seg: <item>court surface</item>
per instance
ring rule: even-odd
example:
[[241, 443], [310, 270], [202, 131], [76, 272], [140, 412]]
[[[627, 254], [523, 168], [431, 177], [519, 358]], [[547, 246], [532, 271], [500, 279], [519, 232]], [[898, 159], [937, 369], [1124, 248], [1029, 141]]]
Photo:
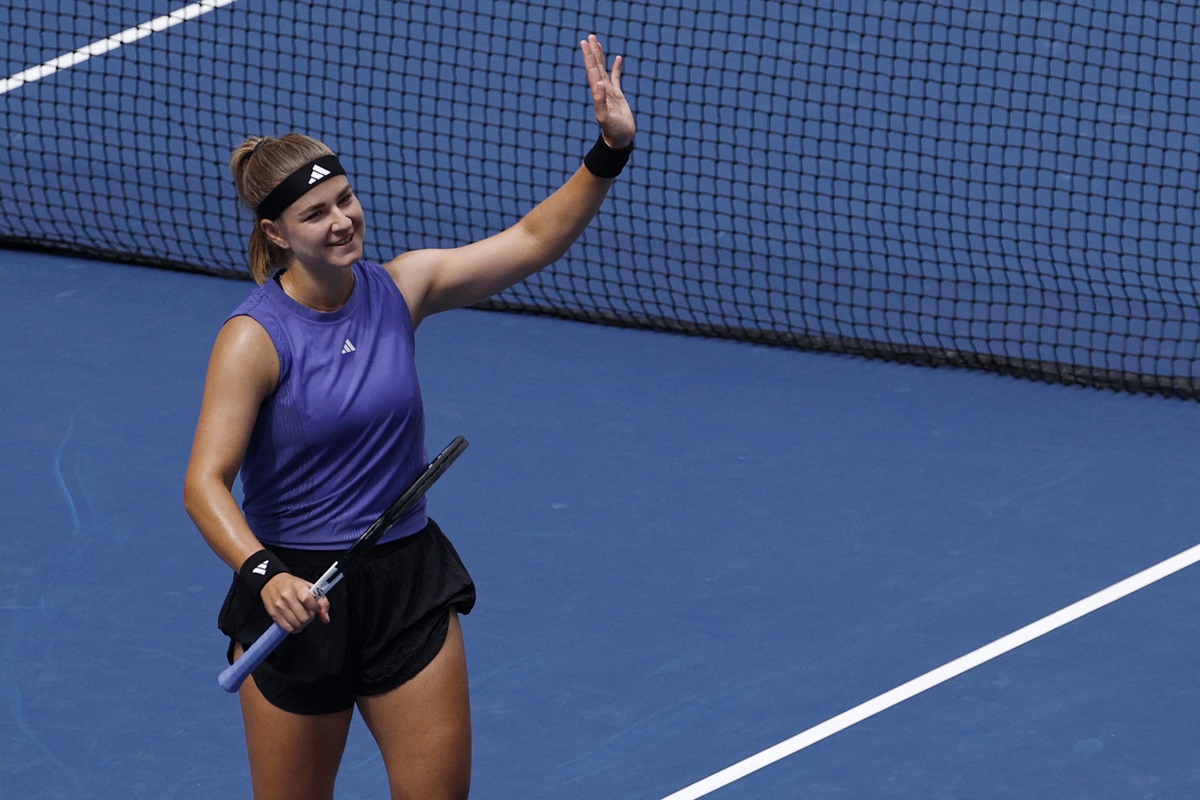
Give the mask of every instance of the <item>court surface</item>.
[[[475, 724], [474, 797], [533, 800], [640, 798], [659, 800], [1197, 544], [1198, 406], [1191, 402], [1036, 384], [982, 373], [931, 369], [465, 309], [429, 320], [417, 334], [432, 451], [461, 432], [473, 445], [430, 494], [431, 509], [458, 546], [479, 584], [480, 603], [466, 621]], [[251, 288], [249, 283], [26, 252], [0, 253], [0, 291], [4, 298], [0, 368], [0, 607], [2, 611], [0, 793], [3, 798], [248, 798], [248, 778], [236, 700], [216, 686], [224, 647], [214, 619], [229, 576], [181, 510], [181, 485], [210, 344], [223, 318]], [[1194, 662], [1200, 615], [1197, 568], [1186, 568], [705, 795], [724, 800], [795, 798], [1182, 798], [1200, 794], [1200, 684]], [[357, 722], [340, 777], [339, 798], [382, 797], [384, 768]]]

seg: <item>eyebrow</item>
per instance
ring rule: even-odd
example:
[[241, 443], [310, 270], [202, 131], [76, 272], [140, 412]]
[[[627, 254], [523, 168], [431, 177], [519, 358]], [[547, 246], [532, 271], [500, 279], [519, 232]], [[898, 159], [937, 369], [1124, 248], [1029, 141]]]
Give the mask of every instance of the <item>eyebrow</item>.
[[[305, 215], [315, 210], [323, 208], [326, 204], [322, 202], [316, 202], [307, 206], [303, 206], [298, 209], [297, 214], [301, 216]], [[345, 189], [336, 196], [335, 202], [339, 202], [349, 194], [351, 194], [353, 190], [351, 186], [347, 185]]]
[[300, 208], [296, 211], [299, 216], [304, 216], [311, 212], [322, 208], [325, 204], [321, 202], [317, 202]]

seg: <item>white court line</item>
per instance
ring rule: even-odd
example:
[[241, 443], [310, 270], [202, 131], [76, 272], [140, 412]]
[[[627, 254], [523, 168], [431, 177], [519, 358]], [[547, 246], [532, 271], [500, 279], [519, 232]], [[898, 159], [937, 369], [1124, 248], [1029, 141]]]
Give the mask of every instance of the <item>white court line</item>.
[[237, 0], [206, 0], [193, 3], [170, 14], [159, 17], [101, 40], [96, 41], [78, 50], [61, 55], [49, 61], [16, 74], [0, 82], [0, 94], [5, 94], [24, 85], [41, 79], [97, 56], [197, 17], [224, 6], [231, 4]]
[[963, 656], [817, 725], [797, 735], [672, 794], [662, 800], [695, 800], [769, 765], [984, 663], [1200, 561], [1200, 545], [1197, 545]]

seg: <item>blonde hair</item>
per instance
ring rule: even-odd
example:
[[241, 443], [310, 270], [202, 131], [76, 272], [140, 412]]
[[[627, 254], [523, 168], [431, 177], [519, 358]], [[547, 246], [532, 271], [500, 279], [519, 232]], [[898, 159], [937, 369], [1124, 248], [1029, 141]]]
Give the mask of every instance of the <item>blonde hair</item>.
[[296, 170], [313, 160], [333, 153], [330, 148], [318, 140], [302, 134], [290, 133], [277, 138], [261, 136], [247, 138], [232, 154], [229, 165], [241, 201], [255, 216], [254, 226], [250, 235], [248, 251], [249, 267], [252, 277], [260, 285], [266, 282], [275, 272], [286, 264], [286, 252], [271, 241], [263, 229], [255, 211], [268, 194]]

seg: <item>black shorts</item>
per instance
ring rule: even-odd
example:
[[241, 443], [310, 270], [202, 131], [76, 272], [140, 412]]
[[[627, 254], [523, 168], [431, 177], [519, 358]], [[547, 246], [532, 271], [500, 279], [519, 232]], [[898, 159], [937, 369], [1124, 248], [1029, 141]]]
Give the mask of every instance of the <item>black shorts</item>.
[[[259, 691], [276, 707], [298, 714], [325, 714], [351, 709], [356, 697], [382, 694], [408, 681], [432, 661], [444, 644], [452, 608], [465, 615], [475, 605], [475, 585], [452, 545], [432, 519], [423, 531], [373, 548], [346, 570], [344, 578], [329, 593], [331, 623], [315, 620], [302, 631], [287, 638], [252, 674]], [[218, 628], [231, 639], [228, 657], [232, 664], [235, 642], [247, 649], [272, 623], [260, 597], [235, 577], [218, 618]], [[313, 583], [345, 552], [271, 548], [296, 576]]]

